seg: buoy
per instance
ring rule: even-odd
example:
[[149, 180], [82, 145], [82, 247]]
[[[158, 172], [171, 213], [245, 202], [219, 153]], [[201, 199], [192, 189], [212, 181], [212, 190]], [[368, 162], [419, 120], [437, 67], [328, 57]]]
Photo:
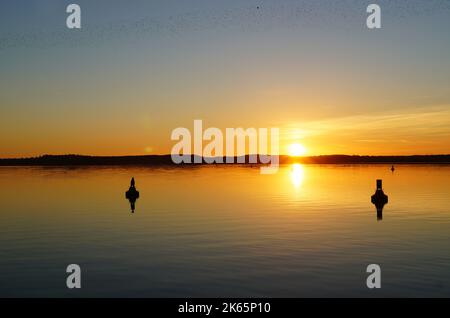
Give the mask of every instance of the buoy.
[[377, 178], [376, 183], [376, 190], [375, 194], [371, 196], [371, 201], [375, 206], [377, 210], [377, 218], [378, 220], [382, 220], [383, 215], [382, 214], [384, 205], [388, 203], [388, 196], [383, 192], [382, 187], [382, 180]]
[[139, 191], [137, 191], [135, 187], [135, 183], [134, 176], [131, 180], [129, 189], [125, 194], [126, 199], [128, 199], [130, 203], [131, 208], [131, 212], [134, 213], [135, 207], [135, 203], [136, 201], [139, 197]]

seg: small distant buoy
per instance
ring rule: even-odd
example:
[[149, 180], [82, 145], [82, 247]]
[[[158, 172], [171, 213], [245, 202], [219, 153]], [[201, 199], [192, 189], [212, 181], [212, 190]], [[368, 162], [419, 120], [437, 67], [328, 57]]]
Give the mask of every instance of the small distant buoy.
[[391, 170], [393, 173], [395, 169], [393, 165], [391, 166]]
[[260, 9], [260, 7], [258, 6], [255, 8]]

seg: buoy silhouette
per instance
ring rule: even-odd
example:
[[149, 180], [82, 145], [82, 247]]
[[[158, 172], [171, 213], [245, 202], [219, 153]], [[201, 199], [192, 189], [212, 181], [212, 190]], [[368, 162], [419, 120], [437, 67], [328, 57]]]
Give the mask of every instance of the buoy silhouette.
[[382, 181], [383, 180], [380, 179], [376, 180], [376, 190], [375, 194], [371, 196], [371, 201], [375, 206], [377, 210], [377, 220], [382, 220], [383, 215], [382, 214], [384, 205], [388, 203], [388, 196], [383, 192], [382, 187]]
[[135, 209], [135, 203], [136, 201], [139, 197], [139, 191], [136, 190], [135, 185], [135, 181], [133, 176], [130, 183], [130, 186], [128, 191], [126, 191], [125, 195], [126, 199], [128, 199], [130, 203], [131, 208], [131, 212], [134, 213]]

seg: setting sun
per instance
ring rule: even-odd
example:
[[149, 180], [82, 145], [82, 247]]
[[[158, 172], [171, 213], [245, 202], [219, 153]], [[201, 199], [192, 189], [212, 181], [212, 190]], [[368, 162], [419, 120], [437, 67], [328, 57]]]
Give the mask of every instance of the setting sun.
[[296, 143], [289, 145], [288, 152], [289, 156], [296, 157], [305, 155], [307, 151], [305, 147], [303, 145]]

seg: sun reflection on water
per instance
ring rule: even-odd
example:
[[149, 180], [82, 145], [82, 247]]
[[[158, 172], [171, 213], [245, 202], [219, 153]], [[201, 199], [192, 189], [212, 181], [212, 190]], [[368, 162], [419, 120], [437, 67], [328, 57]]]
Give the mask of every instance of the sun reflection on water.
[[292, 183], [293, 184], [295, 188], [299, 188], [302, 184], [304, 179], [304, 166], [298, 163], [294, 163], [296, 164], [293, 164], [291, 170], [290, 175]]

